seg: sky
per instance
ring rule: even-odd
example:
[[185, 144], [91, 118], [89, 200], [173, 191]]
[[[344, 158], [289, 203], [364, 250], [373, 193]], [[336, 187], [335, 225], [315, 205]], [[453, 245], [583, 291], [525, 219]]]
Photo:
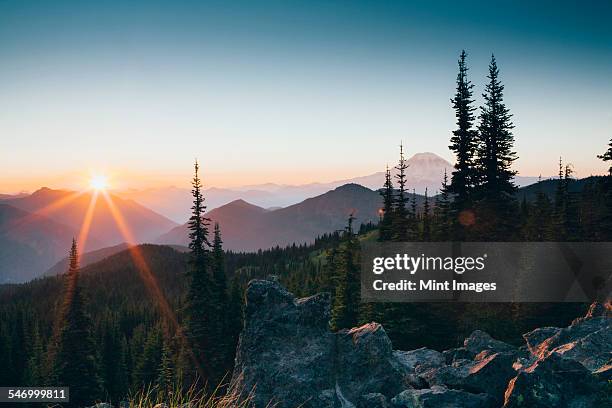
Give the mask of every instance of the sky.
[[455, 122], [449, 99], [454, 92], [458, 55], [463, 48], [468, 52], [469, 73], [480, 105], [490, 55], [495, 53], [505, 90], [506, 103], [514, 115], [517, 161], [514, 166], [522, 176], [556, 175], [559, 156], [573, 164], [578, 177], [604, 173], [606, 166], [594, 156], [604, 151], [612, 131], [612, 3], [583, 1], [477, 1], [385, 1], [107, 1], [103, 2], [0, 0], [0, 192], [31, 191], [43, 185], [56, 188], [84, 188], [91, 174], [106, 174], [115, 188], [188, 185], [195, 156], [201, 161], [205, 185], [227, 187], [268, 182], [294, 184], [341, 179], [370, 174], [396, 162], [400, 140], [409, 154], [430, 151], [452, 161], [448, 143]]

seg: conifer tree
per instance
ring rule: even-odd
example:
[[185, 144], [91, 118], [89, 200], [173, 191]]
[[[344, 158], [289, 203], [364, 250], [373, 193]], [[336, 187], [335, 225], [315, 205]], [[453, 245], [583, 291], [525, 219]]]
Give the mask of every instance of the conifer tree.
[[32, 338], [32, 345], [28, 362], [26, 380], [26, 384], [33, 387], [44, 385], [44, 378], [43, 365], [44, 361], [43, 356], [43, 347], [38, 322], [35, 321], [31, 338]]
[[243, 292], [239, 282], [234, 278], [231, 284], [230, 295], [230, 301], [227, 314], [228, 318], [228, 323], [226, 336], [229, 338], [229, 346], [231, 351], [230, 355], [233, 359], [238, 342], [239, 336], [243, 326]]
[[211, 322], [211, 339], [209, 351], [211, 371], [212, 376], [211, 380], [215, 383], [221, 380], [226, 373], [231, 367], [233, 352], [228, 341], [227, 333], [227, 319], [224, 317], [227, 311], [228, 303], [228, 296], [227, 279], [225, 271], [225, 265], [221, 234], [219, 224], [215, 222], [214, 229], [211, 259], [213, 286], [212, 294], [213, 298]]
[[194, 176], [192, 182], [192, 194], [193, 198], [192, 213], [188, 223], [190, 243], [189, 285], [186, 302], [186, 328], [189, 350], [185, 350], [185, 355], [191, 355], [195, 361], [196, 367], [191, 367], [198, 371], [190, 373], [186, 371], [187, 380], [195, 381], [194, 375], [198, 376], [200, 380], [204, 381], [212, 375], [210, 360], [211, 337], [211, 313], [212, 309], [211, 300], [211, 279], [209, 273], [210, 244], [208, 238], [208, 229], [209, 221], [204, 215], [206, 208], [202, 191], [202, 184], [199, 175], [199, 165], [196, 160], [194, 167]]
[[380, 222], [379, 231], [379, 241], [392, 241], [393, 235], [394, 200], [394, 191], [390, 169], [387, 167], [385, 177], [385, 182], [381, 194], [383, 198], [382, 218]]
[[537, 184], [536, 198], [534, 203], [528, 216], [526, 224], [525, 239], [529, 241], [544, 241], [548, 237], [548, 233], [551, 227], [552, 208], [552, 204], [548, 196], [541, 189], [541, 178]]
[[411, 198], [410, 209], [410, 214], [412, 238], [414, 238], [416, 234], [418, 221], [417, 204], [416, 196], [416, 192], [414, 188], [413, 189]]
[[138, 358], [135, 369], [136, 386], [151, 386], [155, 384], [158, 378], [158, 369], [160, 365], [162, 357], [162, 350], [163, 342], [161, 330], [159, 326], [153, 326], [150, 330], [147, 336], [142, 353]]
[[172, 351], [170, 341], [167, 336], [163, 339], [161, 357], [156, 383], [165, 398], [167, 398], [172, 392], [175, 384], [174, 367], [172, 359]]
[[478, 222], [482, 238], [493, 240], [510, 239], [516, 230], [516, 213], [518, 209], [514, 195], [517, 189], [512, 180], [516, 173], [511, 167], [517, 156], [513, 150], [514, 140], [512, 132], [514, 126], [511, 121], [512, 116], [503, 99], [504, 86], [499, 79], [499, 70], [494, 56], [492, 56], [487, 77], [490, 81], [486, 86], [483, 96], [485, 103], [481, 108], [477, 153], [478, 153], [477, 164], [481, 204], [479, 205], [480, 215]]
[[[608, 147], [607, 151], [603, 154], [602, 155], [598, 155], [597, 157], [605, 162], [612, 161], [612, 139], [611, 137]], [[612, 165], [611, 165], [608, 170], [608, 175], [612, 177]]]
[[474, 112], [476, 108], [471, 105], [474, 103], [472, 90], [474, 86], [467, 77], [466, 53], [463, 49], [458, 61], [459, 70], [456, 82], [457, 86], [455, 95], [451, 100], [455, 114], [457, 127], [453, 132], [449, 148], [455, 153], [456, 158], [455, 169], [452, 174], [448, 192], [454, 196], [451, 206], [452, 218], [452, 232], [454, 240], [462, 240], [466, 238], [466, 232], [463, 226], [459, 221], [459, 215], [462, 211], [471, 209], [475, 186], [477, 182], [476, 164], [477, 132], [474, 126]]
[[425, 191], [424, 202], [423, 206], [422, 227], [422, 241], [431, 241], [431, 220], [430, 207], [428, 194], [428, 190], [426, 187]]
[[343, 246], [340, 251], [340, 261], [338, 265], [335, 294], [330, 325], [333, 330], [339, 330], [345, 328], [350, 328], [356, 326], [359, 321], [360, 286], [358, 252], [358, 242], [354, 234], [353, 227], [354, 217], [351, 212], [345, 231]]
[[101, 397], [101, 382], [99, 376], [96, 349], [92, 336], [91, 329], [92, 324], [89, 317], [85, 311], [85, 303], [79, 281], [79, 270], [77, 246], [76, 240], [73, 240], [69, 256], [69, 269], [65, 277], [66, 281], [63, 306], [60, 321], [61, 327], [58, 332], [57, 347], [57, 352], [54, 359], [53, 372], [53, 381], [55, 385], [70, 386], [70, 406], [82, 406], [90, 403]]
[[[612, 164], [608, 170], [608, 176], [600, 184], [602, 192], [603, 207], [600, 222], [600, 235], [602, 240], [612, 240]], [[608, 145], [608, 149], [604, 154], [597, 156], [605, 162], [612, 161], [612, 138]]]
[[437, 241], [444, 241], [450, 238], [450, 206], [451, 204], [448, 192], [448, 176], [445, 169], [444, 173], [441, 191], [435, 198], [434, 213], [435, 226], [434, 229], [434, 239]]
[[398, 172], [395, 177], [396, 177], [398, 185], [398, 190], [395, 197], [394, 208], [393, 226], [392, 227], [394, 241], [408, 241], [410, 238], [410, 228], [409, 211], [408, 207], [409, 203], [409, 198], [407, 186], [407, 179], [406, 170], [408, 169], [408, 165], [404, 156], [403, 145], [400, 143], [400, 157], [399, 162], [396, 168]]

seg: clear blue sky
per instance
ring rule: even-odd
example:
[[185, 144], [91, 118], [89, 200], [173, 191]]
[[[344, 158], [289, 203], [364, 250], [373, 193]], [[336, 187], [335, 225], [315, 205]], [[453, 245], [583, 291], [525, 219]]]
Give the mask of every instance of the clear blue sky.
[[323, 181], [373, 173], [396, 159], [396, 147], [402, 139], [410, 153], [431, 151], [451, 160], [447, 145], [454, 122], [449, 100], [454, 90], [457, 56], [463, 47], [469, 52], [470, 77], [481, 94], [491, 52], [495, 52], [506, 89], [506, 102], [514, 114], [516, 146], [520, 159], [515, 165], [522, 175], [555, 174], [559, 155], [573, 163], [579, 176], [603, 172], [606, 167], [594, 157], [603, 151], [612, 133], [612, 2], [528, 1], [439, 2], [309, 1], [240, 2], [122, 1], [113, 2], [0, 0], [0, 191], [30, 190], [41, 184], [73, 187], [86, 172], [108, 172], [119, 186], [187, 183], [194, 155], [202, 160], [208, 183], [220, 186], [269, 182]]

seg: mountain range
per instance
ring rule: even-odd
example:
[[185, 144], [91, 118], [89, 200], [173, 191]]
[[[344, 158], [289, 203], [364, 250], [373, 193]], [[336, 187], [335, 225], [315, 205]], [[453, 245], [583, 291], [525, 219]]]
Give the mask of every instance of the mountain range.
[[[91, 202], [92, 193], [78, 193], [70, 191], [41, 188], [32, 194], [16, 198], [12, 197], [0, 201], [0, 282], [22, 282], [41, 275], [50, 267], [66, 256], [72, 239], [78, 237]], [[122, 221], [129, 233], [127, 238], [115, 220], [112, 209], [100, 195], [91, 211], [92, 217], [85, 250], [93, 250], [119, 244], [131, 238], [135, 243], [149, 242], [177, 225], [168, 219], [133, 201], [111, 196], [116, 212], [121, 214]]]
[[[82, 193], [66, 190], [55, 190], [47, 188], [42, 188], [29, 195], [24, 197], [0, 201], [11, 206], [33, 214], [41, 215], [49, 219], [79, 231], [83, 223], [94, 193], [90, 192]], [[178, 224], [132, 200], [127, 200], [115, 195], [109, 195], [110, 199], [116, 209], [122, 216], [135, 242], [149, 242]], [[108, 201], [100, 194], [95, 202], [92, 212], [92, 219], [89, 234], [98, 244], [88, 244], [88, 248], [92, 249], [119, 244], [127, 240], [114, 215], [113, 210]]]
[[[249, 203], [241, 199], [232, 202], [208, 212], [207, 216], [211, 221], [211, 225], [216, 222], [220, 224], [225, 249], [236, 251], [251, 251], [279, 246], [312, 242], [317, 236], [345, 228], [350, 213], [355, 215], [355, 229], [360, 223], [378, 222], [381, 197], [378, 192], [357, 184], [346, 184], [325, 193], [284, 208], [269, 210]], [[188, 245], [188, 225], [184, 224], [173, 229], [157, 239], [156, 243], [165, 244]], [[417, 203], [421, 205], [423, 197], [417, 195]]]
[[[271, 247], [312, 242], [319, 235], [343, 229], [351, 212], [356, 216], [355, 228], [364, 223], [378, 221], [381, 196], [376, 190], [384, 183], [384, 171], [367, 176], [327, 183], [315, 183], [299, 186], [268, 184], [249, 186], [237, 190], [210, 188], [204, 192], [209, 208], [215, 207], [205, 215], [221, 226], [225, 249], [236, 251], [254, 251]], [[73, 237], [78, 237], [92, 199], [92, 193], [78, 193], [71, 191], [42, 188], [30, 195], [0, 196], [0, 282], [19, 282], [29, 280], [44, 273], [55, 274], [65, 269], [67, 250]], [[125, 248], [125, 242], [142, 243], [146, 242], [184, 246], [188, 243], [187, 219], [191, 205], [191, 197], [187, 189], [171, 188], [164, 190], [150, 190], [146, 193], [133, 191], [125, 194], [110, 194], [114, 206], [110, 206], [101, 194], [91, 212], [92, 220], [84, 255], [81, 260], [85, 264], [96, 261]], [[427, 188], [435, 194], [438, 175], [452, 171], [448, 162], [432, 153], [414, 155], [409, 161], [410, 186]], [[184, 221], [179, 224], [136, 201], [136, 196], [155, 203], [167, 213], [175, 212], [173, 218]], [[540, 184], [547, 194], [555, 189], [555, 179]], [[519, 190], [531, 200], [536, 192], [536, 185]], [[113, 214], [113, 208], [119, 213], [126, 228], [120, 228]], [[423, 196], [417, 194], [417, 205], [422, 205]], [[279, 207], [274, 205], [296, 201], [295, 203]], [[516, 183], [527, 182], [532, 178], [523, 178]], [[575, 188], [580, 190], [582, 183], [576, 183]]]
[[[65, 255], [73, 237], [77, 236], [77, 231], [67, 226], [40, 215], [34, 214], [9, 205], [0, 203], [0, 283], [9, 282], [19, 282], [29, 280], [38, 276], [50, 266]], [[99, 244], [94, 241], [95, 246]]]
[[[308, 198], [318, 196], [343, 185], [355, 183], [376, 191], [384, 185], [385, 172], [381, 171], [369, 175], [326, 182], [318, 182], [299, 185], [289, 185], [270, 183], [250, 185], [232, 188], [222, 188], [212, 187], [204, 190], [205, 202], [209, 211], [236, 200], [241, 199], [262, 208], [268, 209], [288, 206], [302, 202]], [[188, 219], [192, 199], [190, 189], [172, 186], [139, 190], [135, 189], [116, 192], [119, 196], [136, 201], [180, 224], [184, 223]], [[407, 160], [408, 167], [407, 174], [407, 185], [421, 195], [427, 190], [432, 197], [440, 190], [445, 171], [450, 176], [454, 168], [452, 164], [443, 158], [431, 152], [415, 154]], [[535, 183], [539, 178], [516, 176], [514, 182], [521, 187]], [[392, 167], [392, 171], [395, 176], [395, 171]]]

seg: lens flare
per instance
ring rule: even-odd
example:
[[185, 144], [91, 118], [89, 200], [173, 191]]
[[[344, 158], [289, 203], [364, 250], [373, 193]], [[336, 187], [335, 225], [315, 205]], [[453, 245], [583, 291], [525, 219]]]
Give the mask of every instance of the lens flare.
[[106, 176], [102, 175], [95, 175], [90, 179], [90, 183], [89, 183], [91, 188], [97, 191], [103, 191], [107, 189], [108, 187], [108, 179]]

